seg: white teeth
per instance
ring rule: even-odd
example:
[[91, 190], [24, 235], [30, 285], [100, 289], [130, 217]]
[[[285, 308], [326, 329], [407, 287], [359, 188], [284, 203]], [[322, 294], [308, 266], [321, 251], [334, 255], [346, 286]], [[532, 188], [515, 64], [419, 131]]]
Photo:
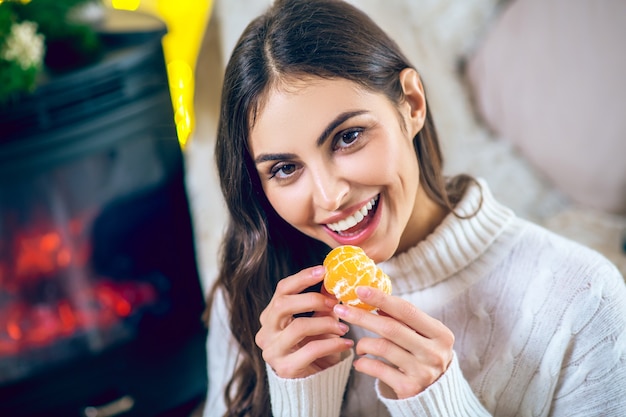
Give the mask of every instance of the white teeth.
[[329, 224], [328, 223], [327, 227], [336, 232], [340, 232], [344, 231], [353, 227], [362, 221], [367, 215], [369, 211], [373, 208], [379, 196], [375, 196], [366, 204], [352, 215], [347, 218], [335, 223]]

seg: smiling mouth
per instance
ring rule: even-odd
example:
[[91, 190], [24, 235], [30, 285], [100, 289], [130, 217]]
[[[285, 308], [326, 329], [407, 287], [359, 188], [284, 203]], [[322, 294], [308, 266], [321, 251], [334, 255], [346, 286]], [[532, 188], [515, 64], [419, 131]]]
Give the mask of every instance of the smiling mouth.
[[347, 218], [335, 223], [331, 223], [326, 225], [332, 231], [339, 234], [345, 234], [354, 233], [355, 229], [361, 229], [357, 226], [368, 224], [363, 220], [367, 220], [375, 211], [379, 197], [379, 195], [375, 196], [363, 206], [363, 207]]

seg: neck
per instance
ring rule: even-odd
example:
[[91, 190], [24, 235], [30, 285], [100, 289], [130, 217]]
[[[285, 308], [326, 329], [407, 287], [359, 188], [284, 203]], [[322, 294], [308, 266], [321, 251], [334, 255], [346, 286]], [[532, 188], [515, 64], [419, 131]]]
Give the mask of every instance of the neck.
[[420, 186], [417, 194], [413, 212], [402, 236], [395, 254], [399, 254], [404, 252], [423, 240], [437, 228], [449, 213], [449, 209], [442, 206], [433, 201], [425, 192], [422, 186]]

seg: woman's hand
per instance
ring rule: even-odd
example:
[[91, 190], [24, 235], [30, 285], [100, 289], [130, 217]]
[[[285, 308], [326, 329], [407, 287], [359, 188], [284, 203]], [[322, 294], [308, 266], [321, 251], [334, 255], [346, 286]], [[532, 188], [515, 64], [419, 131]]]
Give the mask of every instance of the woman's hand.
[[357, 287], [357, 294], [362, 301], [379, 308], [379, 315], [358, 308], [341, 305], [336, 305], [334, 310], [341, 319], [364, 328], [379, 335], [381, 338], [364, 337], [357, 342], [356, 349], [357, 355], [372, 355], [376, 357], [366, 356], [361, 357], [354, 362], [354, 367], [358, 371], [378, 379], [392, 389], [398, 399], [413, 397], [421, 392], [437, 380], [447, 369], [453, 357], [454, 334], [439, 321], [429, 316], [407, 301], [387, 294], [379, 290], [367, 287]]
[[[334, 297], [316, 292], [302, 292], [307, 288], [319, 283], [324, 278], [324, 268], [320, 266], [306, 269], [280, 281], [270, 302], [260, 316], [261, 327], [255, 338], [256, 343], [263, 352], [263, 358], [281, 378], [301, 378], [314, 374], [339, 362], [341, 353], [351, 348], [354, 341], [342, 337], [348, 330], [347, 324], [341, 323], [333, 312], [333, 307], [337, 302]], [[295, 316], [313, 312], [309, 317]]]

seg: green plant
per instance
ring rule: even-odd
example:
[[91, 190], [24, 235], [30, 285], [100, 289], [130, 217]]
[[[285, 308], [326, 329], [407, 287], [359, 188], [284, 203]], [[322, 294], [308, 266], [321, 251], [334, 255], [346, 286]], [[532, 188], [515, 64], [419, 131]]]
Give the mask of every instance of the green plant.
[[99, 0], [0, 0], [0, 106], [17, 101], [22, 95], [36, 88], [37, 77], [43, 70], [60, 71], [71, 69], [92, 62], [100, 53], [100, 41], [93, 27], [87, 20], [82, 12], [89, 5], [100, 4]]

